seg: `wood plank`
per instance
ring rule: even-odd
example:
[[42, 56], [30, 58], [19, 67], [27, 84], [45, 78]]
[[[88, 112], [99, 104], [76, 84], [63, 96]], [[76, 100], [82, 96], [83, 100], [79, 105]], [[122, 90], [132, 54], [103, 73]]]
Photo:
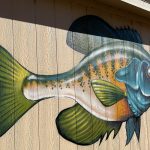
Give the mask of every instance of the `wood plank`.
[[[94, 144], [94, 150], [105, 149], [113, 149], [112, 146], [112, 141], [113, 137], [112, 132], [107, 141], [105, 140], [107, 135], [106, 134], [101, 144], [99, 142], [101, 141], [98, 141], [98, 142]], [[106, 13], [100, 10], [96, 9], [94, 8], [96, 7], [89, 7], [87, 10], [87, 14], [90, 15], [91, 15], [91, 14], [99, 17], [105, 20], [108, 20], [109, 16], [110, 18], [110, 13], [106, 15]]]
[[[57, 59], [58, 69], [58, 73], [61, 73], [69, 70], [72, 69], [73, 65], [73, 53], [72, 49], [67, 46], [66, 41], [67, 34], [67, 30], [58, 29], [57, 27], [56, 32], [57, 52]], [[55, 0], [55, 11], [56, 17], [55, 15], [56, 20], [55, 25], [58, 27], [62, 27], [66, 29], [68, 29], [72, 21], [71, 18], [71, 4], [69, 0], [65, 0], [63, 1], [59, 0]], [[74, 144], [70, 142], [69, 142], [62, 137], [60, 135], [60, 150], [63, 150], [65, 147], [65, 150], [76, 150], [77, 148], [78, 147]], [[73, 105], [74, 103], [74, 101], [70, 99], [65, 98], [61, 99], [63, 98], [59, 99], [59, 112]], [[60, 93], [61, 89], [58, 84], [58, 94]]]
[[[99, 147], [99, 143], [98, 141], [95, 145], [94, 143], [94, 148], [95, 150], [103, 148], [101, 149], [109, 149], [114, 150], [112, 149], [116, 150], [120, 148], [119, 144], [120, 142], [118, 135], [117, 135], [115, 139], [113, 139], [113, 133], [114, 135], [113, 131], [106, 142], [105, 140], [107, 135], [105, 135], [105, 136], [100, 146]], [[110, 24], [111, 25], [113, 26], [113, 24], [111, 24], [111, 23], [113, 19], [113, 14], [111, 12], [107, 11], [107, 13], [104, 11], [98, 10], [93, 7], [92, 7], [88, 9], [88, 14], [90, 14], [95, 15], [99, 17]]]
[[[149, 120], [150, 110], [147, 110], [141, 117], [141, 125], [140, 138], [139, 143], [137, 142], [138, 147], [139, 145], [139, 149], [141, 149], [148, 150], [150, 145], [149, 130], [150, 132], [149, 124]], [[137, 30], [141, 36], [143, 42], [143, 46], [146, 51], [149, 51], [149, 45], [147, 44], [149, 41], [149, 32], [147, 32], [149, 29], [149, 25], [143, 23], [138, 21], [133, 21], [132, 23], [133, 25]], [[134, 146], [131, 148], [134, 149]]]
[[[13, 56], [14, 51], [13, 48], [13, 33], [12, 26], [13, 22], [12, 19], [8, 19], [0, 18], [0, 26], [1, 30], [0, 35], [0, 45], [7, 49]], [[0, 149], [3, 150], [8, 150], [6, 149], [14, 150], [15, 146], [14, 148], [15, 143], [15, 139], [14, 134], [15, 136], [15, 130], [13, 126], [11, 129], [0, 138]], [[7, 6], [5, 7], [7, 10], [7, 14], [4, 15], [9, 16], [12, 14], [12, 8], [10, 7], [12, 4], [13, 3], [9, 0], [5, 0], [7, 1], [3, 2], [3, 6]], [[1, 8], [2, 4], [0, 7], [1, 11], [2, 10]], [[13, 74], [12, 75], [13, 77]]]
[[[17, 21], [13, 20], [14, 44], [14, 56], [18, 61], [21, 64], [26, 68], [32, 72], [37, 73], [37, 67], [36, 48], [36, 31], [35, 24]], [[20, 149], [24, 150], [35, 149], [39, 150], [39, 146], [38, 127], [38, 106], [36, 105], [23, 116], [18, 122], [15, 126], [15, 150], [20, 150]], [[18, 0], [14, 0], [14, 6], [13, 11], [15, 16], [20, 15], [17, 13], [19, 8], [23, 8], [24, 11], [28, 10], [28, 13], [30, 13], [30, 16], [33, 21], [35, 21], [35, 16], [34, 12], [35, 6], [33, 1], [26, 1], [26, 2]]]
[[[14, 56], [18, 61], [21, 64], [26, 68], [32, 72], [36, 73], [37, 72], [37, 68], [36, 51], [36, 33], [35, 26], [34, 24], [30, 24], [17, 21], [14, 21], [14, 45], [14, 49], [15, 53]], [[19, 120], [15, 126], [15, 144], [16, 150], [22, 149], [23, 150], [34, 149], [38, 149], [39, 140], [38, 137], [38, 108], [39, 107], [35, 106], [30, 110]], [[33, 141], [34, 139], [34, 143]]]
[[[115, 146], [114, 146], [115, 148], [117, 146], [117, 150], [118, 149], [122, 149], [120, 150], [124, 149], [127, 150], [131, 150], [131, 141], [127, 146], [126, 143], [127, 137], [126, 133], [127, 135], [126, 130], [126, 123], [125, 121], [122, 125], [121, 130], [120, 129], [118, 136], [117, 134], [117, 139], [119, 142], [118, 147], [117, 144], [117, 141], [115, 141]], [[115, 12], [112, 16], [112, 20], [110, 21], [110, 25], [112, 21], [112, 26], [115, 28], [125, 28], [129, 26], [130, 26], [131, 22], [130, 24], [130, 19], [124, 18], [123, 19], [122, 15], [118, 14], [115, 15]], [[135, 147], [136, 149], [136, 144]]]
[[[37, 34], [37, 47], [38, 67], [38, 74], [44, 74], [48, 75], [55, 74], [57, 75], [57, 58], [56, 53], [57, 55], [56, 46], [56, 37], [55, 32], [56, 28], [53, 27], [55, 23], [55, 14], [54, 1], [49, 1], [47, 2], [39, 0], [37, 2], [36, 16], [37, 21], [39, 20], [43, 22], [47, 22], [47, 24], [51, 24], [53, 26], [51, 27], [36, 24]], [[43, 150], [48, 150], [50, 149], [55, 150], [59, 150], [59, 135], [56, 128], [55, 120], [58, 114], [58, 99], [54, 98], [53, 98], [42, 101], [39, 105], [39, 127], [40, 145], [40, 149]], [[47, 13], [47, 16], [43, 15]], [[45, 9], [43, 11], [42, 7], [43, 8]], [[40, 12], [42, 11], [43, 13]]]
[[[0, 45], [7, 49], [13, 56], [13, 34], [12, 25], [12, 21], [13, 20], [9, 19], [0, 18], [0, 30], [1, 28], [0, 37]], [[14, 150], [15, 136], [14, 138], [15, 132], [14, 127], [11, 128], [11, 129], [0, 138], [0, 149], [3, 150]], [[12, 75], [13, 77], [13, 74]]]
[[[72, 11], [71, 16], [73, 21], [74, 21], [79, 18], [86, 15], [87, 13], [87, 8], [83, 5], [78, 4], [74, 3], [72, 3]], [[81, 60], [85, 55], [78, 52], [74, 50], [73, 53], [73, 61], [74, 67], [79, 64]], [[87, 146], [81, 146], [79, 145], [77, 146], [78, 150], [93, 150], [93, 145]], [[75, 95], [77, 95], [76, 90], [75, 91]], [[92, 122], [92, 117], [91, 120]], [[90, 93], [90, 90], [89, 91]], [[90, 97], [89, 98], [90, 100]]]

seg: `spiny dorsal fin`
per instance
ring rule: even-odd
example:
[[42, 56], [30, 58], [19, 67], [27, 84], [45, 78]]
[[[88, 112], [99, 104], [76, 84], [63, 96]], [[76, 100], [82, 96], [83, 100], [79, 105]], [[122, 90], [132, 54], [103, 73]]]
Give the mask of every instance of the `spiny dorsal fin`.
[[129, 41], [137, 43], [142, 44], [142, 39], [138, 31], [136, 31], [136, 30], [129, 27], [126, 27], [122, 28], [116, 28], [116, 32], [118, 35], [118, 37], [119, 39]]
[[109, 136], [112, 131], [114, 131], [114, 137], [116, 136], [120, 129], [122, 122], [110, 122], [98, 119], [83, 108], [78, 104], [75, 104], [74, 106], [64, 110], [60, 112], [56, 120], [56, 123], [58, 131], [64, 138], [76, 144], [83, 145], [89, 145], [93, 144], [99, 140], [100, 140], [101, 143], [106, 133]]
[[110, 106], [114, 104], [118, 101], [124, 98], [125, 98], [125, 93], [118, 87], [107, 81], [103, 80], [99, 80], [101, 79], [97, 80], [93, 80], [91, 84], [95, 94], [99, 100], [100, 100], [103, 105], [108, 107], [109, 106]]

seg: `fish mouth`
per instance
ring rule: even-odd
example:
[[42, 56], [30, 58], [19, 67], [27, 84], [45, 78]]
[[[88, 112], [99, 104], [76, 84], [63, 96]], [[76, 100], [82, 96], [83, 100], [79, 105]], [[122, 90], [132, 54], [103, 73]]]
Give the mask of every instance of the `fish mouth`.
[[121, 69], [116, 72], [115, 76], [118, 81], [125, 83], [125, 84], [127, 91], [127, 100], [131, 109], [135, 116], [139, 117], [141, 115], [150, 107], [150, 69], [150, 64], [148, 61], [144, 60], [142, 61], [136, 58], [133, 58], [131, 62], [124, 68]]

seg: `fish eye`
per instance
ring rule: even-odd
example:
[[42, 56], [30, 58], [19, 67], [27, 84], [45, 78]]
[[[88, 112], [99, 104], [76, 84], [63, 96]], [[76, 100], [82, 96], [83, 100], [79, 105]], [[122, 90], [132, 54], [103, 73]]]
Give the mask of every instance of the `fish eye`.
[[148, 74], [149, 77], [150, 75], [150, 67], [149, 67], [147, 72]]

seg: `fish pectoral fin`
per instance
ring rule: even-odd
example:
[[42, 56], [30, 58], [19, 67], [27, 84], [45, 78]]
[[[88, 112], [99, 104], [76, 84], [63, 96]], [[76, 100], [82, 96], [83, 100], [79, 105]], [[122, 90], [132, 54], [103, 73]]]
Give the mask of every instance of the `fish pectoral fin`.
[[107, 81], [103, 80], [102, 80], [98, 79], [100, 80], [93, 80], [91, 84], [93, 89], [96, 96], [101, 102], [104, 106], [108, 107], [114, 104], [118, 101], [126, 97], [124, 92], [118, 87]]
[[97, 118], [87, 111], [82, 107], [78, 104], [75, 104], [74, 106], [64, 110], [60, 112], [58, 116], [57, 115], [56, 123], [59, 134], [66, 139], [76, 144], [83, 145], [90, 145], [100, 140], [100, 144], [101, 143], [106, 133], [107, 136], [106, 139], [107, 140], [111, 132], [114, 131], [114, 139], [120, 129], [122, 122], [114, 122], [116, 121], [111, 122], [102, 120], [98, 118]]
[[126, 145], [129, 144], [129, 143], [131, 140], [133, 136], [133, 135], [135, 131], [138, 141], [140, 137], [140, 131], [141, 121], [140, 117], [132, 117], [134, 118], [129, 118], [129, 119], [126, 123], [126, 132], [127, 136]]

